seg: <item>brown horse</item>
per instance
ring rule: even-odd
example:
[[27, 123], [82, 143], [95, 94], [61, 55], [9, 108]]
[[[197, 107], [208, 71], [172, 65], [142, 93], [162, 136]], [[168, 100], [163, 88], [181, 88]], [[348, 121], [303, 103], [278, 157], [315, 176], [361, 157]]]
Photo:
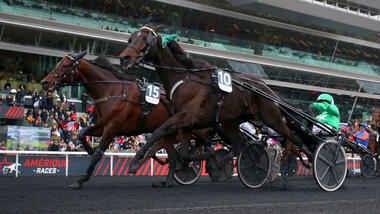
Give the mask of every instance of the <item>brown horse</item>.
[[[114, 136], [123, 135], [129, 136], [152, 132], [169, 118], [168, 105], [164, 96], [161, 96], [161, 101], [157, 105], [151, 106], [149, 110], [143, 109], [143, 102], [140, 89], [134, 78], [130, 77], [119, 72], [103, 57], [99, 57], [94, 61], [89, 61], [82, 58], [87, 52], [83, 52], [77, 55], [66, 55], [55, 67], [41, 82], [45, 90], [52, 91], [57, 87], [64, 85], [76, 85], [81, 84], [86, 88], [95, 101], [94, 116], [96, 121], [95, 125], [82, 129], [79, 134], [79, 137], [88, 154], [92, 155], [92, 160], [85, 174], [75, 183], [69, 187], [79, 190], [83, 185], [83, 183], [89, 180], [96, 165], [111, 142]], [[168, 136], [156, 143], [151, 153], [154, 155], [156, 151], [164, 147], [168, 154], [168, 160], [170, 164], [167, 180], [167, 186], [171, 186], [175, 169], [176, 152], [174, 148], [175, 136]], [[98, 148], [95, 150], [90, 146], [86, 140], [86, 136], [97, 136], [102, 138]], [[147, 160], [150, 157], [145, 157], [143, 161]]]
[[[214, 127], [223, 140], [231, 145], [234, 149], [225, 157], [227, 159], [238, 155], [244, 142], [239, 129], [241, 123], [258, 116], [264, 124], [270, 127], [297, 145], [311, 160], [313, 155], [304, 144], [300, 137], [290, 130], [282, 120], [281, 112], [277, 105], [272, 101], [235, 84], [231, 93], [221, 92], [214, 82], [216, 67], [200, 60], [193, 60], [174, 40], [166, 47], [162, 46], [162, 37], [157, 33], [159, 27], [153, 28], [146, 25], [129, 37], [129, 45], [120, 55], [122, 67], [130, 69], [137, 65], [144, 60], [153, 63], [166, 91], [170, 93], [170, 97], [174, 114], [167, 122], [154, 131], [147, 143], [136, 155], [130, 166], [130, 172], [136, 172], [140, 166], [139, 161], [154, 142], [164, 136], [177, 134], [177, 138], [182, 143], [188, 142], [189, 136], [188, 130], [209, 127]], [[248, 83], [269, 94], [275, 96], [274, 92], [259, 79], [251, 75], [232, 73], [232, 80]]]

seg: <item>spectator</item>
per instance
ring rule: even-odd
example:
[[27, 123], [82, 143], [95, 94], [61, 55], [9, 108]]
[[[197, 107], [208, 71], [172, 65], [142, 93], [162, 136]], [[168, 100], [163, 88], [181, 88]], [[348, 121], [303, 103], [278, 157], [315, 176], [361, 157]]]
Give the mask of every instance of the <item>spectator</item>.
[[17, 87], [25, 94], [25, 85], [26, 84], [22, 83]]
[[0, 106], [5, 104], [5, 101], [4, 103], [3, 98], [1, 94], [0, 97]]
[[77, 132], [74, 132], [73, 134], [72, 141], [77, 148], [81, 145], [81, 141], [78, 139], [78, 135]]
[[5, 89], [3, 90], [10, 90], [11, 88], [11, 84], [8, 79], [6, 83], [5, 83], [3, 88]]
[[345, 137], [348, 138], [349, 138], [350, 135], [349, 130], [345, 125], [340, 125], [339, 128], [339, 133], [344, 134]]
[[68, 147], [66, 143], [65, 143], [63, 139], [62, 139], [59, 144], [59, 151], [63, 151], [62, 152], [66, 151], [67, 147]]
[[73, 102], [71, 102], [69, 107], [69, 111], [73, 111], [76, 112], [76, 110], [75, 103]]
[[75, 111], [71, 110], [69, 116], [69, 120], [71, 121], [75, 121], [77, 119], [77, 115]]
[[54, 107], [53, 104], [53, 100], [51, 94], [52, 93], [46, 93], [47, 95], [47, 108], [48, 110], [53, 108]]
[[33, 107], [35, 110], [38, 110], [39, 105], [40, 101], [40, 98], [37, 90], [36, 87], [32, 93]]
[[69, 141], [66, 151], [77, 151], [77, 149], [73, 142], [74, 141]]
[[7, 146], [4, 141], [1, 141], [0, 150], [7, 150]]
[[19, 88], [18, 87], [17, 92], [15, 96], [17, 106], [23, 106], [23, 102], [24, 96], [25, 96], [24, 91]]
[[62, 116], [63, 114], [66, 118], [66, 113], [63, 108], [59, 108], [58, 112], [58, 116], [60, 120]]
[[60, 96], [59, 97], [61, 101], [61, 108], [64, 108], [66, 105], [67, 100], [66, 93], [67, 92], [62, 92]]
[[118, 142], [117, 137], [115, 137], [114, 140], [111, 145], [111, 151], [116, 152], [118, 152], [120, 150], [120, 146]]
[[64, 114], [62, 114], [58, 123], [62, 129], [65, 128], [66, 128], [66, 127], [68, 123], [68, 122]]
[[69, 127], [64, 127], [66, 128], [62, 129], [62, 139], [64, 139], [65, 143], [68, 143], [72, 138], [72, 131], [67, 128]]
[[6, 100], [5, 101], [6, 105], [11, 106], [14, 104], [13, 97], [10, 95], [6, 95]]
[[44, 92], [42, 96], [41, 97], [41, 101], [40, 99], [41, 104], [41, 106], [40, 104], [41, 109], [48, 109], [48, 96], [47, 92]]
[[355, 133], [350, 139], [353, 140], [355, 140], [358, 144], [363, 146], [367, 148], [369, 139], [369, 135], [367, 131], [366, 132], [367, 124], [365, 123], [361, 123], [360, 122], [359, 127], [360, 130]]
[[81, 97], [82, 107], [82, 112], [86, 112], [87, 107], [88, 97], [87, 93], [83, 92]]
[[48, 151], [59, 151], [60, 149], [59, 144], [58, 146], [58, 141], [57, 140], [53, 140], [48, 147]]
[[54, 118], [54, 122], [58, 124], [57, 125], [59, 124], [60, 120], [59, 116], [57, 115], [59, 114], [55, 114]]
[[43, 108], [40, 114], [41, 121], [42, 123], [46, 123], [47, 121], [48, 116], [47, 112], [45, 108]]
[[52, 101], [53, 108], [57, 109], [58, 105], [58, 101], [57, 99], [58, 97], [56, 89], [55, 91], [49, 94], [50, 96], [51, 101]]
[[51, 116], [52, 114], [54, 118], [56, 114], [57, 115], [56, 109], [55, 108], [51, 108], [50, 113]]
[[40, 126], [41, 122], [39, 115], [38, 116], [38, 113], [36, 117], [33, 118], [35, 118], [33, 122], [33, 126], [36, 127]]
[[34, 120], [36, 119], [33, 118], [33, 114], [29, 114], [26, 119], [27, 121], [29, 126], [33, 126]]
[[87, 127], [87, 121], [89, 121], [85, 118], [83, 117], [85, 116], [80, 116], [79, 120], [80, 122], [80, 127], [84, 128]]
[[11, 89], [10, 85], [7, 85], [7, 82], [4, 86], [4, 88], [1, 92], [5, 94], [9, 94]]
[[46, 122], [50, 128], [51, 127], [52, 127], [54, 121], [54, 117], [53, 114], [50, 114], [47, 119]]
[[57, 125], [55, 124], [53, 124], [51, 130], [51, 138], [52, 140], [56, 140], [60, 139], [60, 135], [61, 137], [59, 130], [58, 132]]

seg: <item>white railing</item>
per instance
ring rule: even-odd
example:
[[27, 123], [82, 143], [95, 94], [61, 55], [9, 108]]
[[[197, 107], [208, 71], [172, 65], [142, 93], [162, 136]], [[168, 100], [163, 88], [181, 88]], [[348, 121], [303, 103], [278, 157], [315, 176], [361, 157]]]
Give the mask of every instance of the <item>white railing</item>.
[[[65, 165], [65, 176], [68, 177], [68, 169], [69, 161], [68, 157], [71, 155], [72, 156], [90, 156], [85, 152], [75, 152], [71, 151], [71, 152], [49, 151], [14, 151], [8, 150], [6, 151], [0, 150], [0, 154], [13, 155], [15, 155], [16, 159], [16, 166], [15, 177], [18, 177], [19, 171], [18, 172], [19, 155], [64, 155], [65, 157], [66, 164]], [[115, 156], [130, 157], [134, 157], [136, 153], [134, 152], [119, 153], [111, 152], [106, 152], [105, 151], [104, 156], [110, 157], [110, 176], [113, 176], [113, 157]], [[167, 154], [157, 154], [155, 155], [159, 158], [167, 158]], [[154, 161], [151, 157], [150, 162], [151, 160], [151, 166], [153, 166], [154, 162], [152, 161]], [[151, 172], [151, 176], [153, 176], [153, 167], [150, 168]]]
[[[49, 151], [6, 151], [0, 150], [0, 155], [2, 154], [11, 155], [15, 155], [16, 157], [16, 168], [15, 177], [18, 177], [18, 171], [19, 155], [64, 155], [65, 157], [66, 164], [65, 165], [65, 176], [68, 177], [68, 169], [69, 161], [68, 157], [71, 155], [72, 156], [90, 156], [85, 152], [71, 152]], [[110, 157], [110, 176], [113, 176], [113, 157], [115, 156], [130, 157], [134, 157], [136, 153], [134, 152], [119, 153], [111, 152], [105, 152], [104, 155]], [[361, 160], [361, 158], [359, 157], [347, 157], [347, 160], [351, 160], [353, 163], [353, 174], [357, 174], [356, 173], [357, 170], [355, 166], [356, 162]], [[159, 158], [167, 158], [167, 154], [157, 154], [155, 155]], [[154, 168], [150, 166], [150, 176], [154, 176], [153, 173]], [[151, 161], [150, 165], [153, 166], [154, 162], [154, 161], [151, 157], [150, 161]], [[307, 160], [306, 157], [305, 160]], [[236, 176], [236, 174], [233, 175]]]

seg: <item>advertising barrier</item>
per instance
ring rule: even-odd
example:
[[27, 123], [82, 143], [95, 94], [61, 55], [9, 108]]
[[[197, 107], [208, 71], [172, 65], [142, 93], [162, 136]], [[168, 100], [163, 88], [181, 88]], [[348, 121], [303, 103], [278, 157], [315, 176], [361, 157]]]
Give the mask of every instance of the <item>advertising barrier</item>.
[[[78, 176], [82, 175], [85, 172], [91, 161], [91, 157], [85, 152], [70, 152], [24, 151], [0, 151], [0, 176]], [[136, 153], [110, 153], [106, 152], [95, 168], [93, 176], [164, 176], [168, 174], [168, 165], [161, 165], [153, 159], [148, 160], [139, 170], [135, 175], [128, 173], [129, 165]], [[353, 176], [360, 175], [360, 158], [347, 158], [348, 164], [348, 175]], [[297, 171], [297, 175], [312, 175], [312, 169], [308, 169], [300, 164], [299, 162]], [[161, 158], [166, 158], [167, 154], [158, 154], [157, 156]], [[202, 170], [202, 175], [207, 175], [204, 168]], [[235, 169], [235, 175], [237, 173]]]

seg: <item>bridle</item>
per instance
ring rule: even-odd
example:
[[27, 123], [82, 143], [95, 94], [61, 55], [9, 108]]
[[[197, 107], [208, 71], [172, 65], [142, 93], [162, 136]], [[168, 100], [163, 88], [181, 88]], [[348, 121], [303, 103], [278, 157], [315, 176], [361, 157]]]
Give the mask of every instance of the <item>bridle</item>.
[[139, 64], [150, 50], [152, 46], [154, 46], [157, 42], [158, 35], [152, 28], [144, 26], [145, 27], [141, 27], [138, 32], [139, 34], [144, 30], [145, 30], [149, 31], [148, 35], [146, 39], [148, 45], [143, 49], [143, 51], [138, 50], [134, 45], [129, 42], [129, 44], [127, 47], [128, 49], [128, 47], [132, 48], [137, 54], [139, 56], [135, 59], [132, 59], [136, 62], [135, 63]]
[[[62, 58], [60, 62], [56, 65], [55, 70], [53, 82], [53, 86], [55, 87], [59, 87], [69, 85], [74, 84], [74, 76], [75, 76], [77, 72], [77, 68], [79, 64], [81, 59], [77, 60], [71, 56], [69, 55], [67, 55], [63, 58]], [[62, 79], [66, 79], [67, 75], [71, 72], [71, 79], [69, 83], [61, 83], [61, 78], [59, 78], [59, 69], [58, 69], [66, 57], [68, 57], [73, 63], [72, 67], [64, 72], [62, 76]]]

